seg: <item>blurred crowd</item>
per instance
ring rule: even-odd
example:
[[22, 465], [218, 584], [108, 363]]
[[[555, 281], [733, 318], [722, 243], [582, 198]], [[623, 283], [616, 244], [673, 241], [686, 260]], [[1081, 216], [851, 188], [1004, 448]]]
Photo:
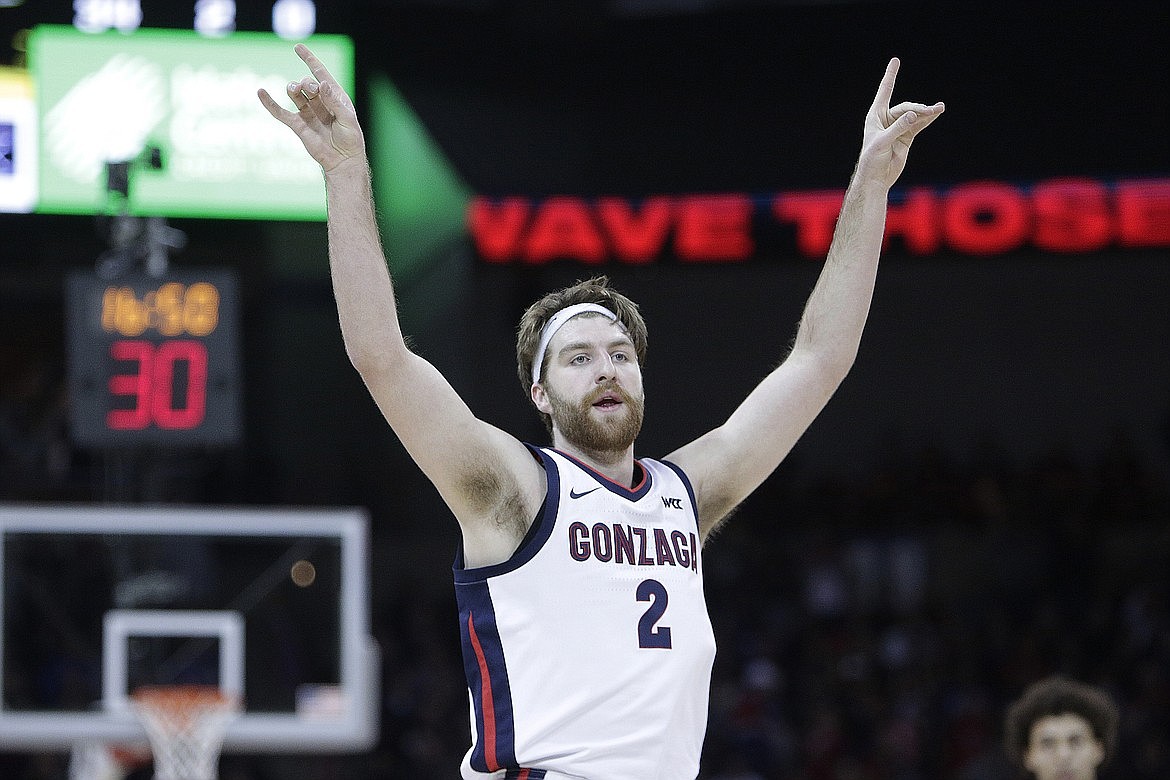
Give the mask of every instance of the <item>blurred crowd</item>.
[[[1120, 751], [1101, 777], [1134, 780], [1170, 778], [1170, 490], [1163, 470], [1120, 437], [1091, 459], [1054, 451], [1025, 462], [990, 447], [963, 456], [933, 448], [890, 456], [883, 465], [857, 473], [815, 473], [800, 466], [799, 451], [740, 510], [703, 551], [708, 601], [718, 643], [703, 780], [994, 780], [1014, 777], [1003, 752], [1000, 731], [1004, 707], [1029, 683], [1057, 671], [1107, 689], [1122, 708]], [[410, 584], [375, 589], [374, 623], [384, 660], [381, 739], [374, 750], [361, 756], [223, 756], [223, 780], [350, 778], [453, 778], [468, 743], [467, 702], [451, 588]], [[53, 376], [35, 371], [7, 382], [0, 403], [0, 501], [89, 501], [110, 484], [110, 467], [68, 445], [66, 410]], [[67, 756], [2, 754], [0, 776], [20, 780], [66, 777]], [[138, 766], [128, 776], [149, 777], [149, 768]]]

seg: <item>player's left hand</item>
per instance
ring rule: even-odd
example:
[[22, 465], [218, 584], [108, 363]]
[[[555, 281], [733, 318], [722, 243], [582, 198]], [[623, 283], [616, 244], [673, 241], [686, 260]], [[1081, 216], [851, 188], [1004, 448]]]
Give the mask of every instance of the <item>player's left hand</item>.
[[890, 187], [897, 181], [905, 166], [910, 146], [918, 134], [942, 114], [946, 107], [941, 101], [932, 105], [910, 102], [903, 102], [891, 107], [890, 102], [900, 62], [897, 58], [892, 58], [888, 64], [883, 78], [865, 120], [862, 149], [858, 162], [858, 175]]

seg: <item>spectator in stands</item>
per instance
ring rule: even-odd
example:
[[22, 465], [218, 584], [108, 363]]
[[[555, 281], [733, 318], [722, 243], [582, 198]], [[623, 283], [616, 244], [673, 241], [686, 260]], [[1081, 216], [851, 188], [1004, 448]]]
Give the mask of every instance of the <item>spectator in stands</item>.
[[1014, 764], [1036, 780], [1095, 780], [1100, 767], [1113, 753], [1117, 743], [1119, 712], [1111, 697], [1101, 689], [1060, 676], [1052, 676], [1033, 684], [1008, 708], [1005, 718], [1005, 746]]

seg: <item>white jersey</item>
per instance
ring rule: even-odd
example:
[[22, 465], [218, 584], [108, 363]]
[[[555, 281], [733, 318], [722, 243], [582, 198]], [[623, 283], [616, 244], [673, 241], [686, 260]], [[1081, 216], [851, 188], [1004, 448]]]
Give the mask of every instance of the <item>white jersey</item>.
[[683, 780], [696, 777], [705, 730], [715, 641], [705, 603], [696, 507], [690, 482], [676, 465], [647, 459], [636, 461], [642, 472], [641, 482], [631, 489], [613, 482], [570, 456], [547, 448], [532, 448], [544, 464], [548, 488], [544, 506], [521, 545], [507, 562], [477, 569], [463, 569], [461, 555], [454, 572], [471, 706], [472, 746], [461, 765], [463, 779], [553, 780]]

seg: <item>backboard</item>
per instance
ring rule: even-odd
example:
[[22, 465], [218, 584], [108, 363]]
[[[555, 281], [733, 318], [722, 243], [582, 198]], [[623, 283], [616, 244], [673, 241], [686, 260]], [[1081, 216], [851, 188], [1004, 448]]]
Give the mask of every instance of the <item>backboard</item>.
[[81, 741], [142, 742], [146, 734], [129, 704], [130, 693], [140, 685], [213, 684], [242, 698], [242, 713], [230, 727], [222, 748], [229, 752], [352, 752], [371, 747], [378, 735], [378, 653], [369, 631], [368, 519], [357, 509], [277, 509], [0, 505], [0, 747], [19, 749], [67, 749]]

